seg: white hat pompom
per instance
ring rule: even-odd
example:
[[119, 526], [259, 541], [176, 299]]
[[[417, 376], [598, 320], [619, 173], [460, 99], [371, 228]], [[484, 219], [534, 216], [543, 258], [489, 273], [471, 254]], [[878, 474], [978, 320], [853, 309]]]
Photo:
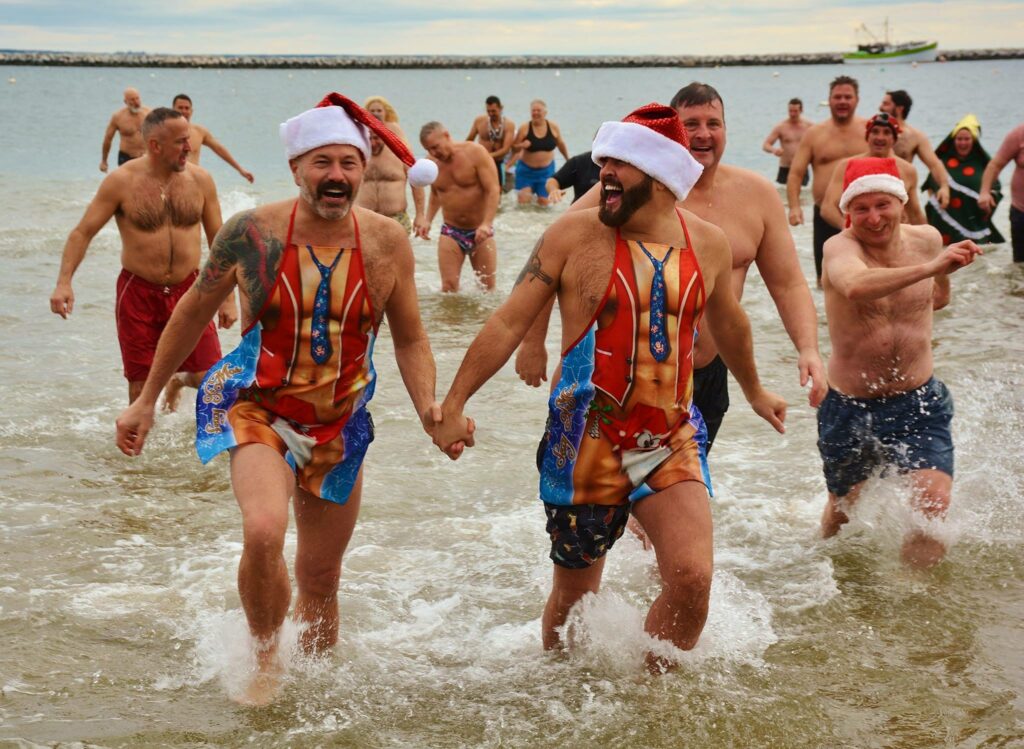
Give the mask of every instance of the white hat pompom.
[[438, 167], [434, 161], [427, 159], [417, 159], [413, 165], [408, 169], [408, 179], [411, 186], [416, 187], [424, 187], [432, 184], [436, 179], [438, 175]]

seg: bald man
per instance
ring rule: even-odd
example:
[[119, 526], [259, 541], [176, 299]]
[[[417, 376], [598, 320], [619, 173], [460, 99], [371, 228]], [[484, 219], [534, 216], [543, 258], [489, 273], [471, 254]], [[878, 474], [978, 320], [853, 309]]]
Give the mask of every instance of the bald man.
[[142, 123], [150, 110], [142, 105], [140, 94], [137, 89], [129, 87], [124, 90], [123, 96], [124, 106], [112, 115], [106, 130], [102, 146], [99, 169], [103, 172], [108, 172], [108, 157], [115, 133], [119, 136], [118, 167], [132, 159], [142, 156], [146, 153], [146, 145], [142, 133]]

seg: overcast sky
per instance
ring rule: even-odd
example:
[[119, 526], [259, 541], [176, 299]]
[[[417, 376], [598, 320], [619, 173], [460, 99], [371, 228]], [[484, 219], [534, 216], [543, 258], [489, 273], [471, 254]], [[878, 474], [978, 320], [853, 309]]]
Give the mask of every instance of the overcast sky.
[[0, 0], [0, 48], [108, 52], [267, 54], [626, 54], [723, 54], [842, 51], [855, 44], [855, 28], [862, 22], [879, 29], [888, 16], [894, 41], [938, 40], [941, 48], [1024, 47], [1024, 3], [1019, 0], [930, 2], [827, 0], [755, 0], [748, 2], [677, 0], [439, 0], [308, 0], [300, 3], [277, 0], [93, 0], [89, 3], [52, 0]]

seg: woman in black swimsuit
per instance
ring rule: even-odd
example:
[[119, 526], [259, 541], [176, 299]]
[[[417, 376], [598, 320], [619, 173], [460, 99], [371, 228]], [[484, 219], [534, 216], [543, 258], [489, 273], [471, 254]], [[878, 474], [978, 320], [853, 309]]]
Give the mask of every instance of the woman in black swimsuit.
[[546, 181], [555, 173], [554, 154], [556, 147], [567, 160], [568, 151], [556, 123], [547, 119], [547, 106], [542, 100], [534, 100], [531, 104], [531, 119], [520, 127], [515, 138], [512, 161], [516, 162], [516, 174], [515, 187], [518, 192], [519, 203], [530, 203], [536, 194], [539, 205], [549, 205]]

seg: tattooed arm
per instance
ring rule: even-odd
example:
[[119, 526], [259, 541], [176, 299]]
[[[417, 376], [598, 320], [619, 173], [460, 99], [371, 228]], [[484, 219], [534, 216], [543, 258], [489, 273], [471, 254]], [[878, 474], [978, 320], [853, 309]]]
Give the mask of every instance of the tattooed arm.
[[197, 344], [204, 329], [228, 295], [232, 293], [239, 278], [245, 278], [245, 267], [254, 264], [253, 256], [265, 253], [253, 243], [253, 238], [262, 239], [251, 211], [236, 215], [224, 224], [214, 240], [208, 260], [195, 283], [177, 304], [159, 340], [150, 372], [139, 396], [117, 420], [117, 445], [125, 454], [136, 455], [141, 452], [146, 435], [152, 426], [155, 407], [159, 396], [166, 383]]
[[507, 300], [488, 320], [467, 351], [442, 407], [443, 420], [434, 433], [434, 442], [445, 451], [466, 429], [463, 411], [466, 401], [505, 364], [537, 316], [557, 291], [569, 248], [573, 243], [573, 233], [560, 227], [564, 219], [560, 219], [538, 241], [517, 280]]

